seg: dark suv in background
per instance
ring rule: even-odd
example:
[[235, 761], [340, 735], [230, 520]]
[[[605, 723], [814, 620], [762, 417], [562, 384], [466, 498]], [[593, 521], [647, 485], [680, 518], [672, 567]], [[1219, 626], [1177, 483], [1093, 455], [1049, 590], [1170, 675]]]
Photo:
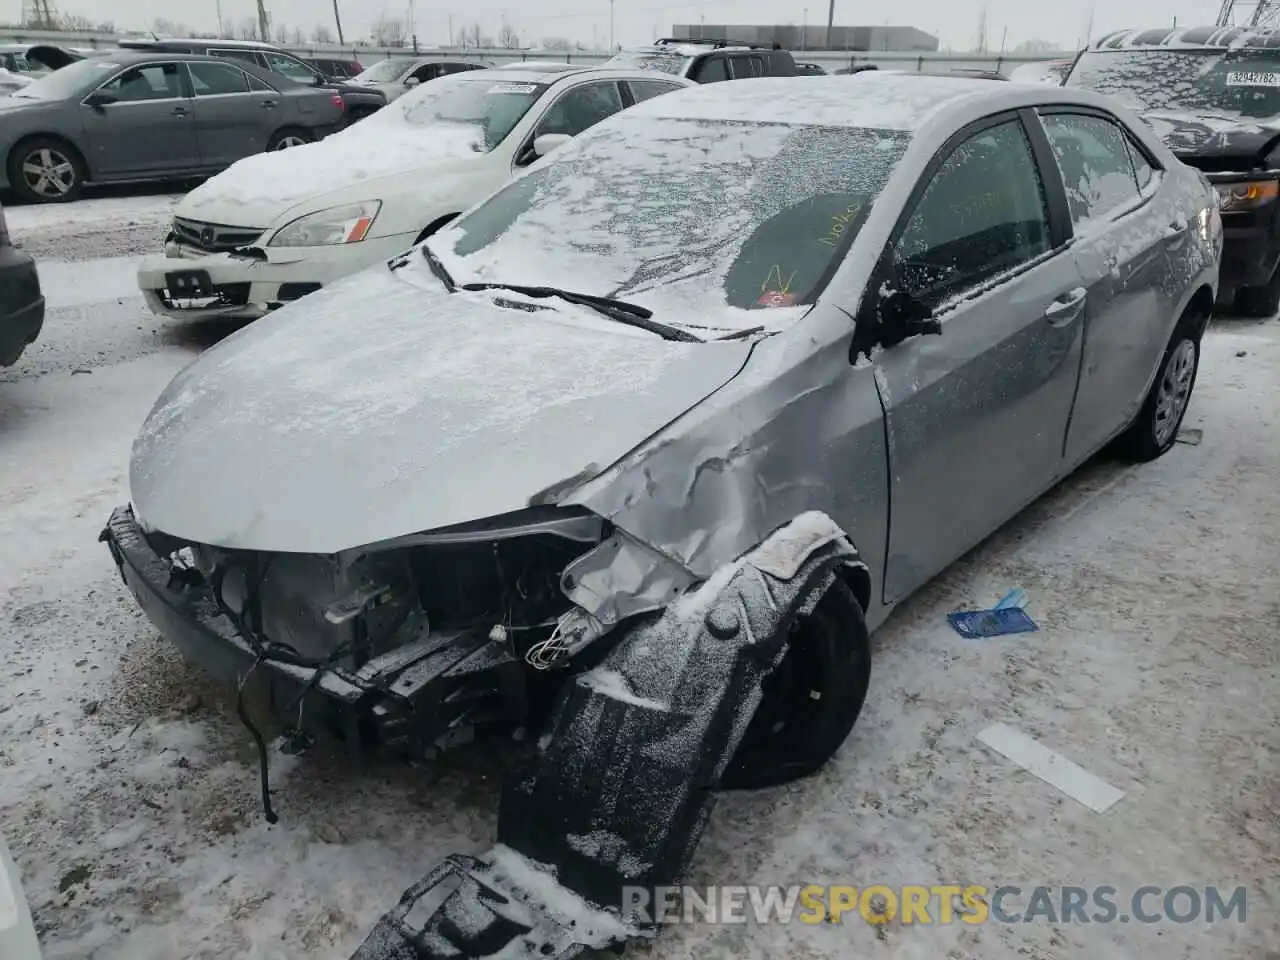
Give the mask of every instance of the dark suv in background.
[[297, 83], [332, 89], [341, 94], [346, 107], [347, 122], [352, 123], [377, 111], [387, 103], [385, 95], [378, 91], [328, 78], [324, 73], [296, 56], [269, 44], [250, 41], [238, 41], [199, 39], [132, 39], [117, 41], [121, 48], [162, 52], [180, 52], [201, 54], [244, 61], [281, 75]]
[[364, 70], [363, 64], [355, 60], [351, 60], [321, 57], [305, 57], [300, 59], [320, 72], [328, 79], [342, 81], [356, 76]]
[[721, 39], [684, 39], [670, 38], [656, 41], [653, 45], [620, 52], [608, 61], [610, 65], [658, 71], [686, 78], [698, 83], [704, 83], [769, 76], [793, 77], [799, 74], [792, 53], [776, 44], [770, 46], [742, 44]]
[[1207, 27], [1118, 31], [1103, 37], [1076, 59], [1063, 85], [1089, 88], [1120, 99], [1149, 122], [1181, 161], [1200, 170], [1218, 191], [1225, 239], [1218, 302], [1249, 316], [1270, 317], [1280, 311], [1280, 65], [1280, 34], [1243, 28]]

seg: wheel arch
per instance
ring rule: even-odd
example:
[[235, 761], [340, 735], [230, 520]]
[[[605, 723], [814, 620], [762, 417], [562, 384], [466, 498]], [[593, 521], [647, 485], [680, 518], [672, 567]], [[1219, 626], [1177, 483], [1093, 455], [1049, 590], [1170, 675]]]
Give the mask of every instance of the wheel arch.
[[1179, 327], [1195, 322], [1197, 335], [1202, 337], [1213, 315], [1215, 300], [1214, 292], [1208, 283], [1202, 283], [1192, 294], [1179, 317]]

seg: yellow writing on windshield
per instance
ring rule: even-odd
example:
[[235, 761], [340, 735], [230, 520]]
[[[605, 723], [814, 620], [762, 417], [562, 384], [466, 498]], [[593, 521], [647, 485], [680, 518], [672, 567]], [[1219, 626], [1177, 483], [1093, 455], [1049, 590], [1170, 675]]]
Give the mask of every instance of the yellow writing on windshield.
[[849, 224], [856, 218], [861, 208], [861, 203], [854, 202], [850, 204], [842, 211], [832, 216], [828, 231], [825, 235], [818, 238], [818, 242], [833, 247], [837, 246], [848, 228]]
[[[793, 270], [784, 280], [781, 267], [775, 263], [770, 269], [761, 287], [761, 293], [790, 293], [792, 283], [797, 272]], [[776, 285], [773, 284], [776, 278]]]

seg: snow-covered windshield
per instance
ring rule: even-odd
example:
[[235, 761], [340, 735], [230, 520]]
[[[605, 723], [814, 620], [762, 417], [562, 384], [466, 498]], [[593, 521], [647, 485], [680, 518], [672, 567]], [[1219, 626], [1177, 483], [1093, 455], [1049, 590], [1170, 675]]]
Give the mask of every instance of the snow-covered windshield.
[[630, 116], [624, 113], [579, 137], [575, 143], [508, 185], [439, 236], [431, 245], [458, 282], [489, 282], [552, 287], [618, 298], [649, 308], [662, 322], [725, 329], [786, 325], [817, 299], [908, 145], [909, 132], [807, 125]]
[[370, 116], [359, 125], [370, 135], [381, 126], [392, 125], [422, 130], [433, 127], [451, 127], [474, 134], [475, 149], [488, 153], [501, 143], [548, 87], [544, 84], [498, 80], [491, 75], [483, 76], [478, 72], [444, 77], [418, 87]]
[[1280, 114], [1280, 50], [1154, 50], [1089, 51], [1081, 56], [1066, 82], [1113, 96], [1140, 112], [1178, 111], [1237, 118], [1269, 118]]
[[72, 63], [58, 70], [50, 72], [29, 84], [12, 96], [22, 99], [61, 100], [85, 94], [107, 80], [120, 68], [120, 64], [107, 59], [87, 59]]
[[663, 51], [623, 51], [609, 60], [608, 65], [623, 68], [647, 70], [681, 76], [691, 57], [674, 52]]
[[383, 60], [365, 70], [352, 79], [359, 81], [379, 83], [387, 83], [394, 82], [403, 74], [413, 61], [403, 58]]

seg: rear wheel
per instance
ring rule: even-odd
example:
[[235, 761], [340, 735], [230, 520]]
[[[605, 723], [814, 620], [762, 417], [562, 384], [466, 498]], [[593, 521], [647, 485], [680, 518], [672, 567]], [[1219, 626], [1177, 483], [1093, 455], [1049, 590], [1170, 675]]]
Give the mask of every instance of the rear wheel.
[[1192, 394], [1198, 370], [1202, 326], [1198, 315], [1189, 312], [1178, 325], [1162, 359], [1160, 370], [1138, 415], [1126, 431], [1116, 439], [1115, 449], [1122, 457], [1138, 462], [1151, 461], [1166, 453], [1175, 443]]
[[8, 172], [12, 189], [23, 200], [34, 203], [54, 203], [75, 200], [80, 196], [87, 174], [78, 150], [59, 138], [33, 138], [18, 145], [10, 155]]
[[313, 142], [315, 138], [310, 132], [300, 128], [286, 128], [274, 133], [267, 145], [267, 151], [275, 151], [288, 149], [308, 143]]
[[790, 782], [815, 773], [840, 749], [861, 712], [869, 684], [871, 659], [869, 637], [862, 608], [848, 586], [838, 577], [822, 596], [812, 613], [794, 623], [788, 651], [780, 665], [764, 680], [762, 700], [736, 752], [722, 776], [721, 785], [727, 789], [754, 789]]

